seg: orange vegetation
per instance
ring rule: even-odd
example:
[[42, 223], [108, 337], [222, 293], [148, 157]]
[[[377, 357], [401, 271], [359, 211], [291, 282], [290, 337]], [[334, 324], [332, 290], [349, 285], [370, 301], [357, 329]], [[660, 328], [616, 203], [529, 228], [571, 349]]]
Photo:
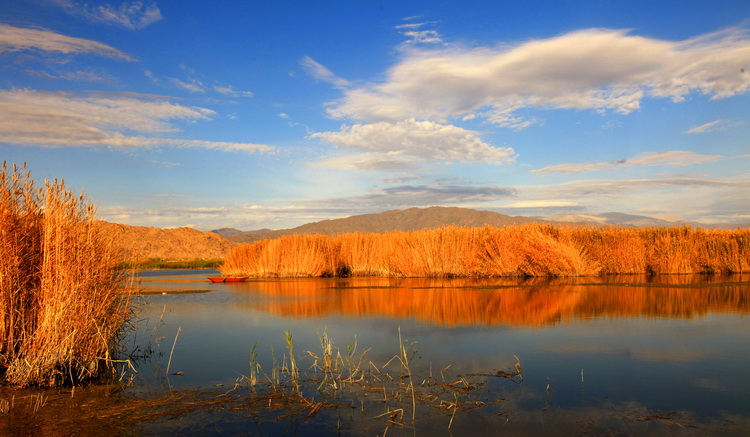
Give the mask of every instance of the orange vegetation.
[[428, 230], [381, 233], [354, 233], [334, 235], [293, 235], [239, 246], [228, 252], [222, 273], [269, 277], [369, 276], [390, 277], [490, 277], [583, 276], [621, 274], [724, 273], [750, 271], [750, 229], [714, 230], [687, 227], [639, 228], [613, 227], [564, 227], [547, 224], [525, 224], [503, 227], [488, 226], [477, 228], [451, 226]]
[[675, 280], [662, 283], [647, 282], [641, 278], [632, 283], [588, 283], [592, 281], [536, 282], [496, 279], [478, 280], [412, 278], [402, 279], [370, 278], [350, 278], [346, 279], [329, 279], [325, 282], [300, 280], [289, 281], [283, 280], [252, 282], [252, 291], [271, 298], [261, 300], [253, 299], [249, 304], [255, 309], [292, 317], [325, 317], [329, 316], [414, 318], [428, 323], [446, 326], [477, 325], [504, 325], [524, 327], [537, 327], [551, 325], [564, 320], [589, 319], [604, 317], [657, 317], [688, 318], [715, 313], [731, 312], [750, 315], [747, 283], [705, 283], [694, 284]]
[[43, 188], [37, 189], [25, 167], [9, 169], [4, 163], [0, 172], [0, 380], [15, 384], [57, 384], [64, 380], [75, 381], [99, 376], [103, 370], [112, 368], [111, 354], [129, 314], [127, 298], [123, 297], [123, 277], [116, 266], [122, 261], [112, 241], [104, 237], [94, 223], [94, 207], [65, 189], [64, 182], [46, 182]]

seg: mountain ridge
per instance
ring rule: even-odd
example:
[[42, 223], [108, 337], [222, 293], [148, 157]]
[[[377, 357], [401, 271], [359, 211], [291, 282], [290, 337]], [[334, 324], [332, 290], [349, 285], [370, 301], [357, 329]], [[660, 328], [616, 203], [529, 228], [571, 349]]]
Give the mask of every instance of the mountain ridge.
[[426, 208], [412, 208], [351, 216], [337, 219], [330, 219], [309, 223], [293, 228], [277, 230], [264, 229], [249, 231], [239, 231], [232, 228], [230, 234], [221, 229], [212, 231], [224, 236], [233, 241], [247, 243], [264, 239], [272, 239], [287, 235], [319, 233], [328, 235], [351, 232], [369, 232], [408, 231], [452, 225], [475, 227], [487, 225], [500, 226], [529, 223], [551, 223], [577, 225], [608, 225], [641, 227], [646, 226], [679, 226], [684, 225], [708, 228], [727, 228], [750, 227], [750, 223], [724, 224], [705, 224], [677, 219], [668, 219], [615, 212], [559, 215], [544, 219], [521, 216], [511, 216], [491, 211], [452, 207], [431, 206]]
[[248, 231], [226, 237], [233, 241], [244, 243], [296, 234], [325, 234], [329, 235], [354, 232], [375, 233], [394, 231], [409, 231], [453, 225], [475, 227], [487, 225], [500, 226], [529, 223], [543, 223], [548, 221], [544, 220], [520, 216], [510, 216], [494, 212], [454, 207], [431, 206], [426, 208], [411, 208], [400, 210], [390, 210], [379, 213], [358, 215], [337, 219], [331, 219], [305, 224], [294, 228], [278, 230], [268, 232]]

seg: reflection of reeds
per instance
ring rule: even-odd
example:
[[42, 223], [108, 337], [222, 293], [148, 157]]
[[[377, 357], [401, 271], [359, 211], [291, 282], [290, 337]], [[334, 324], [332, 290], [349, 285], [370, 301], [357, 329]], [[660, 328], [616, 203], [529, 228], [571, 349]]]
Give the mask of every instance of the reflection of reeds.
[[95, 225], [93, 207], [66, 189], [62, 181], [46, 182], [43, 188], [37, 189], [26, 168], [8, 168], [4, 163], [0, 175], [0, 297], [0, 374], [5, 381], [15, 384], [57, 384], [64, 380], [73, 381], [95, 377], [112, 365], [111, 353], [128, 315], [128, 301], [123, 296], [122, 276], [117, 268], [121, 260], [111, 241], [102, 236]]
[[227, 274], [266, 277], [369, 276], [394, 277], [425, 277], [578, 276], [624, 274], [725, 273], [750, 271], [750, 229], [714, 230], [687, 227], [639, 228], [611, 227], [564, 227], [546, 224], [528, 224], [505, 227], [462, 228], [453, 226], [408, 232], [391, 232], [382, 234], [296, 235], [239, 246], [228, 254], [221, 272]]
[[652, 278], [631, 276], [599, 278], [532, 279], [526, 280], [503, 278], [478, 280], [466, 278], [441, 279], [437, 278], [364, 278], [256, 281], [252, 285], [253, 294], [266, 297], [248, 302], [251, 308], [291, 317], [317, 318], [334, 316], [407, 318], [444, 326], [481, 325], [545, 326], [576, 319], [648, 317], [691, 318], [713, 313], [750, 314], [750, 302], [747, 298], [747, 278], [739, 275], [732, 277], [732, 282], [718, 282], [727, 278], [693, 275], [667, 275]]

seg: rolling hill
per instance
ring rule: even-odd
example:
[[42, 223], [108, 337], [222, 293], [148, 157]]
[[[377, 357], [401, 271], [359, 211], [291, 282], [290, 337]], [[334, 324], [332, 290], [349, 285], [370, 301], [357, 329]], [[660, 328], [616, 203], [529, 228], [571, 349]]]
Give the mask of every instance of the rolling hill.
[[[325, 220], [304, 225], [290, 229], [271, 231], [253, 231], [238, 233], [223, 234], [230, 240], [244, 243], [294, 234], [334, 234], [355, 232], [378, 233], [390, 231], [407, 231], [451, 225], [474, 227], [487, 225], [502, 226], [535, 222], [544, 222], [543, 220], [519, 216], [510, 216], [493, 212], [454, 207], [434, 207], [386, 211], [381, 213], [358, 215], [340, 219]], [[221, 233], [222, 229], [213, 232]]]
[[210, 259], [222, 259], [230, 249], [239, 244], [215, 233], [188, 228], [165, 229], [150, 227], [131, 226], [122, 224], [103, 222], [96, 222], [107, 236], [114, 238], [120, 248], [127, 254], [137, 259], [150, 258], [159, 258], [171, 260]]

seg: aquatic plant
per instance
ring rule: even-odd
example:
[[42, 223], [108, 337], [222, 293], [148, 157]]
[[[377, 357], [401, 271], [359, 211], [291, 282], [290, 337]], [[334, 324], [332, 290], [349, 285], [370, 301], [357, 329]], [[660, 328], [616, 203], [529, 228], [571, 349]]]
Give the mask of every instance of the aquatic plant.
[[[320, 335], [320, 351], [306, 351], [299, 362], [293, 353], [293, 341], [290, 331], [284, 331], [284, 339], [291, 357], [289, 366], [282, 364], [281, 368], [272, 370], [274, 377], [265, 376], [265, 381], [259, 377], [257, 343], [250, 351], [251, 374], [240, 378], [231, 390], [220, 395], [228, 403], [240, 397], [245, 405], [252, 404], [259, 411], [272, 417], [277, 414], [279, 418], [294, 414], [304, 415], [307, 420], [326, 410], [360, 410], [362, 414], [389, 427], [410, 428], [416, 425], [418, 412], [423, 416], [450, 414], [445, 426], [451, 427], [457, 412], [470, 410], [484, 405], [483, 392], [488, 382], [494, 379], [505, 379], [518, 384], [523, 382], [521, 363], [517, 356], [512, 371], [494, 370], [488, 372], [457, 375], [448, 372], [449, 366], [441, 370], [439, 378], [433, 376], [431, 362], [428, 371], [415, 362], [419, 355], [413, 347], [415, 343], [404, 339], [399, 326], [397, 352], [383, 363], [378, 364], [368, 357], [369, 348], [356, 355], [356, 343], [348, 345], [345, 354], [338, 348], [325, 330]], [[312, 363], [306, 364], [304, 358], [312, 359]], [[274, 368], [278, 365], [274, 356]], [[407, 421], [407, 412], [412, 413]]]
[[115, 366], [113, 352], [129, 314], [129, 300], [125, 293], [124, 272], [118, 269], [122, 256], [109, 239], [101, 234], [95, 224], [95, 209], [81, 196], [76, 196], [66, 189], [63, 181], [45, 181], [44, 187], [37, 188], [26, 166], [9, 168], [4, 162], [0, 174], [0, 305], [0, 380], [17, 385], [52, 385], [95, 378]]
[[750, 229], [716, 230], [684, 226], [635, 228], [611, 226], [607, 227], [560, 226], [551, 224], [526, 224], [506, 227], [488, 226], [477, 228], [451, 226], [427, 230], [373, 234], [354, 233], [333, 235], [295, 235], [238, 246], [229, 252], [221, 269], [224, 274], [263, 277], [369, 276], [392, 277], [545, 277], [632, 274], [736, 273], [750, 271]]

